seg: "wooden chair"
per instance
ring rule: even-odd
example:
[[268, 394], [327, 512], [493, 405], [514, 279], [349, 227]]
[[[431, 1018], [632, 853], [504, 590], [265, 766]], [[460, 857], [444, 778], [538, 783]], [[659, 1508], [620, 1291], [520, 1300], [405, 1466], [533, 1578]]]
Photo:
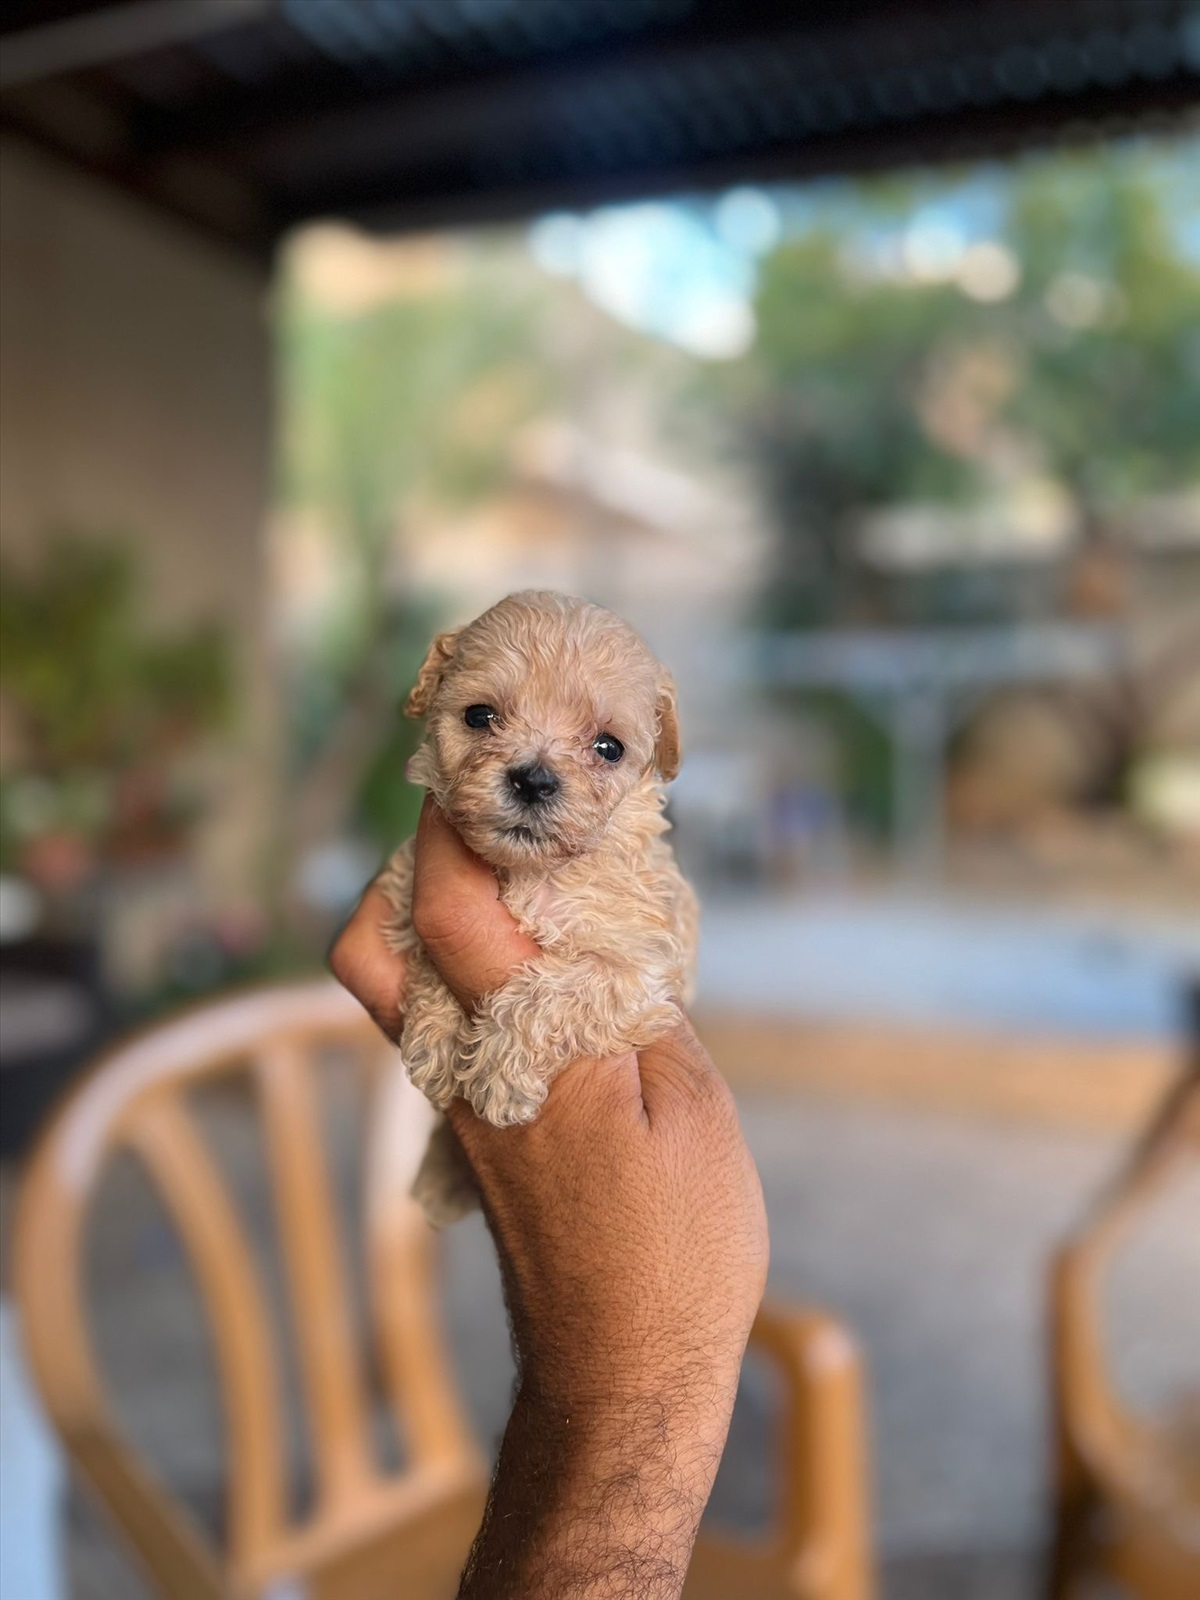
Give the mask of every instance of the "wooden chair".
[[1098, 1303], [1102, 1277], [1117, 1248], [1163, 1186], [1185, 1161], [1200, 1155], [1200, 1064], [1198, 1060], [1181, 1076], [1122, 1171], [1101, 1196], [1088, 1217], [1058, 1252], [1050, 1271], [1050, 1358], [1055, 1450], [1055, 1528], [1048, 1584], [1050, 1600], [1082, 1600], [1094, 1579], [1112, 1580], [1137, 1600], [1194, 1600], [1200, 1593], [1200, 1440], [1175, 1422], [1155, 1424], [1130, 1412], [1121, 1402], [1106, 1371]]
[[[449, 1600], [483, 1506], [487, 1472], [457, 1399], [436, 1309], [434, 1241], [407, 1192], [428, 1128], [429, 1111], [361, 1010], [333, 983], [269, 988], [206, 1006], [139, 1036], [108, 1054], [69, 1098], [42, 1139], [24, 1182], [15, 1239], [15, 1290], [29, 1366], [73, 1467], [121, 1531], [150, 1581], [170, 1600], [262, 1600], [273, 1595], [322, 1600]], [[122, 1149], [137, 1156], [159, 1191], [187, 1252], [211, 1330], [228, 1443], [227, 1548], [219, 1553], [121, 1438], [87, 1334], [83, 1292], [84, 1223], [105, 1162]], [[783, 1496], [774, 1534], [754, 1545], [702, 1540], [687, 1588], [688, 1600], [868, 1600], [870, 1592], [860, 1370], [852, 1347], [837, 1323], [817, 1312], [762, 1311], [754, 1338], [782, 1370], [787, 1394], [782, 1431]], [[186, 1103], [188, 1091], [217, 1077], [249, 1074], [260, 1109], [312, 1448], [316, 1489], [312, 1508], [299, 1520], [289, 1512], [277, 1357], [265, 1298], [240, 1220]], [[382, 1473], [368, 1448], [368, 1406], [322, 1142], [312, 1055], [328, 1045], [352, 1049], [370, 1079], [372, 1143], [366, 1164], [363, 1213], [372, 1341], [408, 1459], [401, 1473]]]

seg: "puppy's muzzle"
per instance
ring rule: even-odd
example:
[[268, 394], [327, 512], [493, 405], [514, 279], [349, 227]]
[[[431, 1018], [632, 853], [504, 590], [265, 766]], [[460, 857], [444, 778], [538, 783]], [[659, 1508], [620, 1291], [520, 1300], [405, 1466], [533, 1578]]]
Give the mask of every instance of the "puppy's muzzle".
[[513, 794], [523, 806], [533, 809], [547, 804], [560, 790], [560, 781], [548, 767], [539, 764], [510, 767], [507, 772], [508, 783]]

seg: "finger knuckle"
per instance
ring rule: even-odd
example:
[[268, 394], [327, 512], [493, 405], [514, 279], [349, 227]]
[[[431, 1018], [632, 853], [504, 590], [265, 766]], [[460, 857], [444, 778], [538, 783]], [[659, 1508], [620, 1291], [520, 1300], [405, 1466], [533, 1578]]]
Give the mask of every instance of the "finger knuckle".
[[452, 957], [461, 952], [471, 941], [477, 922], [476, 910], [467, 898], [451, 893], [434, 894], [419, 890], [414, 895], [412, 906], [413, 927], [425, 946], [433, 953]]
[[360, 962], [362, 939], [361, 931], [355, 922], [351, 922], [339, 934], [328, 954], [328, 965], [333, 976], [344, 987], [351, 988]]

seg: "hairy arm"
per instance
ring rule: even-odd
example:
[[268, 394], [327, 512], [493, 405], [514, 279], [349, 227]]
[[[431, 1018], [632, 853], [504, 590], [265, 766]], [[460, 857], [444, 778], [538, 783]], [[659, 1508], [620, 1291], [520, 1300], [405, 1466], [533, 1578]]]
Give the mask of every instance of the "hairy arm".
[[[680, 1595], [697, 1529], [726, 1437], [743, 1352], [766, 1275], [767, 1241], [761, 1191], [727, 1090], [687, 1025], [639, 1055], [581, 1062], [555, 1080], [539, 1119], [526, 1126], [494, 1129], [457, 1101], [449, 1116], [475, 1172], [503, 1273], [518, 1368], [517, 1392], [481, 1526], [463, 1576], [459, 1600], [670, 1600]], [[537, 952], [499, 902], [495, 880], [433, 808], [426, 806], [418, 838], [413, 922], [448, 985], [467, 1010]], [[404, 973], [381, 946], [378, 892], [370, 891], [333, 952], [334, 971], [375, 1017], [394, 1032]]]
[[651, 1401], [621, 1417], [595, 1418], [543, 1404], [522, 1390], [510, 1417], [483, 1522], [463, 1575], [459, 1600], [568, 1597], [572, 1600], [673, 1600], [681, 1593], [696, 1533], [717, 1461], [680, 1459], [679, 1434], [685, 1430], [684, 1411], [669, 1400]]

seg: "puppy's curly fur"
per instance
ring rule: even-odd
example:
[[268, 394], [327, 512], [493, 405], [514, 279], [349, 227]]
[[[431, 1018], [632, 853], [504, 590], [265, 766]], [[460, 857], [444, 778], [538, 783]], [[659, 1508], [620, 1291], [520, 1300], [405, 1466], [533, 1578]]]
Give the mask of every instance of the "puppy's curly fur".
[[[498, 1127], [534, 1119], [556, 1072], [578, 1058], [606, 1056], [643, 1047], [672, 1028], [690, 991], [697, 932], [697, 904], [665, 839], [664, 786], [679, 770], [680, 744], [673, 682], [636, 633], [616, 615], [594, 604], [554, 593], [529, 591], [507, 597], [468, 626], [436, 637], [404, 709], [428, 720], [426, 738], [409, 765], [410, 778], [426, 786], [467, 844], [496, 870], [503, 902], [543, 951], [466, 1017], [439, 977], [411, 925], [413, 841], [395, 853], [381, 881], [393, 910], [385, 931], [391, 947], [406, 956], [408, 974], [401, 1053], [411, 1079], [441, 1109], [459, 1095]], [[432, 1222], [449, 1222], [478, 1203], [468, 1170], [447, 1123], [436, 1129], [413, 1191]], [[534, 769], [543, 792], [532, 796], [520, 776]]]

